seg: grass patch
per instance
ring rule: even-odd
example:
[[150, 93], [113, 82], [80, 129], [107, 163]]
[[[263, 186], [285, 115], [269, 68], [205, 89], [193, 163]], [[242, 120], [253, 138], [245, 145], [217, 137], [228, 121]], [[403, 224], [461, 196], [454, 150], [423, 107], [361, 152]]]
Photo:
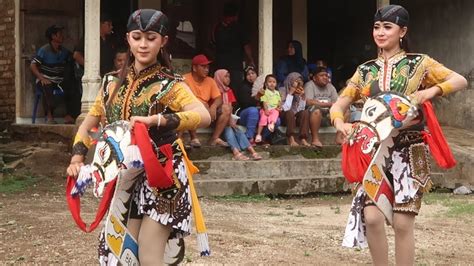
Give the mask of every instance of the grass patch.
[[16, 175], [8, 175], [4, 177], [4, 178], [0, 183], [0, 193], [13, 193], [20, 192], [25, 190], [33, 184], [37, 182], [38, 178], [35, 177], [30, 175], [14, 176]]
[[295, 217], [305, 217], [306, 215], [301, 212], [298, 210], [298, 211], [295, 215]]
[[267, 196], [263, 195], [230, 195], [226, 196], [217, 196], [211, 197], [214, 199], [219, 201], [238, 202], [261, 202], [270, 200]]
[[270, 211], [266, 213], [265, 214], [265, 215], [270, 216], [281, 216], [281, 214], [279, 213], [277, 213]]
[[464, 216], [474, 216], [474, 197], [467, 195], [456, 195], [449, 193], [430, 193], [423, 196], [423, 201], [426, 205], [439, 204], [449, 208], [441, 215], [454, 218]]
[[461, 203], [454, 204], [450, 206], [449, 205], [449, 209], [446, 213], [447, 216], [450, 217], [469, 216], [474, 216], [474, 203], [464, 202], [459, 202]]

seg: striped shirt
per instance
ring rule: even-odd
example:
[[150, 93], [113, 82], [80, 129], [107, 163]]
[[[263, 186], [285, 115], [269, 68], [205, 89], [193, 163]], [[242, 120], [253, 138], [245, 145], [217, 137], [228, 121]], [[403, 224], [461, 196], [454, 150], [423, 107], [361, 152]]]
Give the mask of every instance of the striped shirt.
[[[63, 47], [62, 46], [58, 52], [54, 51], [50, 44], [46, 44], [40, 48], [35, 56], [32, 60], [32, 64], [37, 64], [39, 70], [45, 78], [49, 80], [54, 83], [58, 84], [62, 82], [64, 78], [64, 73], [66, 64], [72, 59], [72, 55], [70, 51]], [[35, 82], [40, 82], [37, 78]]]

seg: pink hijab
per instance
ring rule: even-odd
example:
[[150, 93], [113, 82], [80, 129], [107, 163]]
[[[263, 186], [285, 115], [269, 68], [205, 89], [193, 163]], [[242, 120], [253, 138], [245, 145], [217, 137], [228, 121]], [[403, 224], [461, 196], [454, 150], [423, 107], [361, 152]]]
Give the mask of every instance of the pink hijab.
[[231, 88], [225, 85], [223, 82], [224, 77], [229, 71], [225, 69], [220, 69], [214, 72], [214, 79], [222, 95], [224, 104], [231, 104], [237, 101], [234, 94]]

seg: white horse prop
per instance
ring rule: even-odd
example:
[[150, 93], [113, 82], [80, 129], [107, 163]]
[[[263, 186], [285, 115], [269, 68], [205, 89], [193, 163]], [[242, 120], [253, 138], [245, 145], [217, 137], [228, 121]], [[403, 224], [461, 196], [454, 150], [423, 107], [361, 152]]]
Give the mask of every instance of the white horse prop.
[[[106, 126], [102, 131], [96, 146], [92, 163], [82, 167], [76, 181], [68, 176], [67, 195], [68, 204], [74, 219], [80, 228], [86, 232], [91, 232], [96, 228], [108, 210], [108, 214], [105, 223], [105, 242], [113, 254], [122, 265], [139, 265], [137, 240], [132, 236], [127, 228], [127, 224], [135, 181], [145, 172], [144, 164], [137, 145], [132, 145], [132, 137], [129, 127], [129, 121], [118, 121]], [[91, 185], [94, 196], [102, 198], [96, 218], [88, 229], [80, 217], [80, 198]], [[164, 261], [168, 264], [177, 264], [183, 260], [185, 247], [183, 239], [170, 239], [167, 244]]]

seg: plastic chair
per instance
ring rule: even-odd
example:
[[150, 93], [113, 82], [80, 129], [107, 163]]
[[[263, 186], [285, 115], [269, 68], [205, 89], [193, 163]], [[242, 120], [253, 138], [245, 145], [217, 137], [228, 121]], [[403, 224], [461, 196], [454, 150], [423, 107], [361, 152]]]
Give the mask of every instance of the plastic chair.
[[[37, 84], [39, 83], [35, 83], [35, 97], [33, 110], [32, 117], [32, 124], [35, 124], [36, 120], [36, 117], [38, 106], [42, 96], [43, 96], [43, 91], [39, 85]], [[53, 96], [62, 96], [64, 95], [64, 91], [60, 86], [59, 84], [53, 88]], [[46, 110], [44, 110], [45, 112], [45, 121], [46, 119]]]

